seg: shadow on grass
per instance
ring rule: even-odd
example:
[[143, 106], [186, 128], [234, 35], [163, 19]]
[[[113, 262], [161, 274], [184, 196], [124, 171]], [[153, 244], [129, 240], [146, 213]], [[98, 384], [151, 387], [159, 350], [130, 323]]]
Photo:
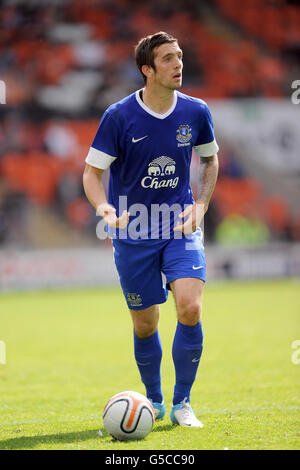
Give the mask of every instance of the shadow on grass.
[[[63, 433], [43, 435], [29, 436], [22, 436], [15, 438], [7, 439], [0, 442], [0, 450], [12, 450], [31, 449], [42, 444], [48, 445], [51, 444], [59, 444], [74, 443], [72, 442], [78, 443], [93, 439], [100, 438], [99, 433], [98, 435], [99, 428], [90, 430], [78, 432]], [[101, 430], [104, 438], [107, 434]]]
[[[26, 436], [17, 437], [0, 441], [0, 450], [12, 450], [33, 449], [38, 446], [45, 444], [45, 446], [53, 444], [65, 444], [74, 443], [78, 444], [90, 440], [99, 439], [99, 444], [101, 437], [111, 439], [111, 442], [119, 442], [112, 437], [102, 428], [100, 429], [102, 436], [99, 435], [99, 428], [85, 431], [65, 433], [50, 434], [46, 435]], [[157, 433], [155, 432], [170, 431], [176, 428], [176, 426], [169, 424], [158, 424], [153, 428], [152, 432]], [[131, 440], [121, 442], [125, 445], [130, 444]]]
[[159, 432], [166, 431], [170, 431], [177, 428], [175, 427], [178, 427], [173, 424], [158, 424], [153, 428], [152, 432]]

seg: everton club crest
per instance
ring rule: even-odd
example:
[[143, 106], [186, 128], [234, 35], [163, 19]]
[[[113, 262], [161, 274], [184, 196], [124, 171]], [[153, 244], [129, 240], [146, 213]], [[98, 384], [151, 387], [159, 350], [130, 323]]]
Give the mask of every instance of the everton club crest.
[[191, 131], [191, 127], [188, 125], [180, 125], [178, 129], [177, 130], [177, 134], [176, 138], [180, 143], [184, 144], [190, 141], [192, 137]]

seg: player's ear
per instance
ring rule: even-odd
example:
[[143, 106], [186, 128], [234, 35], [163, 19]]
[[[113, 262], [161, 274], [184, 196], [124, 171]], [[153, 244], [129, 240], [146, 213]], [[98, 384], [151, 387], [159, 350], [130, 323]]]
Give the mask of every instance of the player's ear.
[[151, 66], [147, 65], [143, 65], [141, 68], [142, 73], [148, 78], [153, 74], [153, 68]]

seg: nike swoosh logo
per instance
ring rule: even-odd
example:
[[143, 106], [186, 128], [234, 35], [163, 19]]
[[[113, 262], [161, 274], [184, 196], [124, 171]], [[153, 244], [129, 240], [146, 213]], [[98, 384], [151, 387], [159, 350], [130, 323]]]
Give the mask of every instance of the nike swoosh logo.
[[144, 363], [136, 361], [137, 364], [141, 366], [144, 366], [152, 364], [150, 363], [152, 362], [148, 362]]
[[147, 134], [146, 136], [136, 139], [133, 137], [132, 138], [132, 143], [136, 143], [148, 137]]
[[203, 266], [195, 267], [194, 265], [193, 268], [192, 266], [193, 270], [197, 270], [205, 267]]
[[195, 363], [200, 361], [200, 358], [193, 358], [192, 361], [193, 362]]

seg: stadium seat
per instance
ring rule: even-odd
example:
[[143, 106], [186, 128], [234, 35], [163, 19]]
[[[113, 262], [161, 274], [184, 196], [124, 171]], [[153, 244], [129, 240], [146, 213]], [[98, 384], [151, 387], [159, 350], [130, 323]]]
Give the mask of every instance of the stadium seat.
[[0, 168], [2, 177], [8, 186], [12, 191], [19, 192], [23, 192], [25, 189], [24, 174], [26, 166], [26, 162], [23, 154], [11, 153], [6, 153], [0, 161]]
[[273, 195], [268, 197], [265, 199], [263, 207], [265, 219], [272, 231], [279, 235], [284, 234], [287, 229], [289, 224], [290, 216], [289, 209], [287, 204], [281, 196], [277, 195]]
[[217, 206], [220, 213], [223, 217], [234, 214], [247, 216], [256, 215], [260, 212], [260, 206], [262, 199], [262, 189], [259, 182], [251, 178], [245, 178], [239, 179], [224, 177], [219, 180], [214, 193], [213, 198]]
[[69, 221], [73, 225], [79, 228], [82, 228], [86, 226], [90, 223], [92, 215], [92, 211], [91, 207], [87, 201], [81, 198], [77, 198], [72, 201], [66, 205], [65, 211]]

